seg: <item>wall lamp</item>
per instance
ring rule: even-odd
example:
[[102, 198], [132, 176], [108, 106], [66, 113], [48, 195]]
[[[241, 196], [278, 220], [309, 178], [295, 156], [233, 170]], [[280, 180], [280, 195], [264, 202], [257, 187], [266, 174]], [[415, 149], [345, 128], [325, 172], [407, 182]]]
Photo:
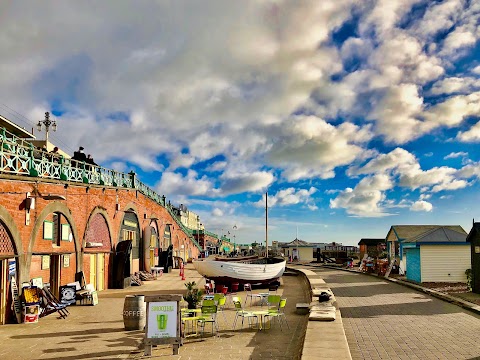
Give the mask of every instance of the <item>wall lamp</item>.
[[35, 208], [36, 197], [49, 201], [50, 200], [66, 200], [66, 197], [62, 195], [57, 194], [37, 195], [32, 195], [30, 194], [32, 193], [28, 192], [26, 193], [25, 204], [26, 217], [25, 220], [25, 225], [30, 225], [30, 210], [36, 209]]

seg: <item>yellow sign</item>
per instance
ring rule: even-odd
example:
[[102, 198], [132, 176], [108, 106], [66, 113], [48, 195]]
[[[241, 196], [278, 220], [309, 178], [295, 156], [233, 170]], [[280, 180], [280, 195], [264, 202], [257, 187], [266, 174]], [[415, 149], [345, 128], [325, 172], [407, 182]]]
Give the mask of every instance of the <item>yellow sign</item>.
[[48, 256], [42, 256], [42, 258], [41, 269], [46, 270], [44, 269], [49, 269], [50, 267], [50, 256], [46, 255]]
[[137, 227], [137, 223], [132, 221], [126, 220], [124, 220], [123, 223], [126, 227], [127, 226], [136, 228]]

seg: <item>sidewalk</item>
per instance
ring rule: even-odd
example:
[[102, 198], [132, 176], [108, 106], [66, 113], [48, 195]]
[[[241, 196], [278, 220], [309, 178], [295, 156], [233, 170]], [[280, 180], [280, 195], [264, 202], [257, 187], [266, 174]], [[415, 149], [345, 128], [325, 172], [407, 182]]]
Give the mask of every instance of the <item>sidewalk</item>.
[[[480, 314], [480, 294], [472, 293], [473, 292], [465, 293], [455, 293], [449, 294], [443, 293], [439, 291], [431, 289], [406, 281], [392, 277], [385, 278], [381, 277], [382, 279], [416, 289], [416, 290], [421, 291], [435, 297], [454, 304], [478, 314]], [[323, 267], [335, 269], [345, 271], [365, 274], [366, 275], [379, 277], [377, 274], [373, 274], [363, 273], [355, 269], [349, 269], [336, 266], [321, 264], [310, 264], [307, 266], [318, 267]]]
[[[99, 292], [99, 303], [95, 306], [68, 306], [70, 314], [66, 319], [58, 319], [55, 313], [42, 318], [35, 324], [16, 324], [0, 326], [0, 359], [18, 360], [35, 359], [124, 359], [143, 358], [143, 331], [124, 331], [123, 313], [125, 295], [142, 294], [183, 294], [185, 290], [184, 282], [195, 281], [203, 289], [204, 280], [189, 263], [185, 270], [186, 279], [182, 281], [178, 269], [153, 281], [145, 281], [143, 286], [124, 289], [111, 289]], [[197, 337], [186, 339], [178, 355], [173, 355], [172, 346], [159, 346], [154, 348], [152, 359], [200, 359], [204, 358], [227, 359], [298, 359], [302, 349], [307, 321], [306, 317], [295, 313], [295, 303], [304, 301], [307, 292], [298, 278], [284, 275], [278, 293], [288, 299], [285, 311], [290, 329], [281, 328], [276, 323], [268, 331], [248, 329], [245, 325], [243, 330], [232, 331], [232, 326], [235, 313], [231, 305], [225, 312], [225, 318], [219, 313], [220, 330], [216, 338], [207, 333], [204, 338]], [[239, 292], [240, 296], [245, 300], [245, 293]]]

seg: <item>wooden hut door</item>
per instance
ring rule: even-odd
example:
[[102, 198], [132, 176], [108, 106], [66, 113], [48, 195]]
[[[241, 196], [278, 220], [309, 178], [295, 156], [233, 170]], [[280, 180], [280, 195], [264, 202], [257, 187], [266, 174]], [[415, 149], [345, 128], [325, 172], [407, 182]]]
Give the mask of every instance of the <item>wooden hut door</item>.
[[100, 253], [98, 254], [97, 255], [97, 291], [100, 291], [105, 289], [104, 281], [105, 277], [105, 254], [101, 253]]
[[97, 288], [97, 259], [95, 254], [90, 254], [90, 279], [89, 283], [95, 287], [96, 290]]
[[54, 296], [58, 299], [59, 298], [60, 276], [60, 261], [61, 255], [51, 255], [50, 258], [50, 290]]

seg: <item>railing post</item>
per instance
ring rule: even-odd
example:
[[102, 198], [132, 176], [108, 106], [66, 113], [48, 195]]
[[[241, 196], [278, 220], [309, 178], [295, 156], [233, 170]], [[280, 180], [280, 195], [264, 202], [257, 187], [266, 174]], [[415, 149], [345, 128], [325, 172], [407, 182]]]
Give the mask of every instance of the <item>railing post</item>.
[[33, 177], [38, 177], [38, 172], [34, 167], [34, 149], [31, 149], [30, 152], [30, 160], [29, 175]]
[[64, 172], [64, 166], [65, 168], [64, 161], [64, 157], [62, 156], [60, 156], [60, 179], [64, 181], [67, 181], [68, 179], [67, 175]]
[[86, 177], [86, 166], [85, 162], [82, 162], [82, 182], [88, 184], [89, 182], [88, 177]]

